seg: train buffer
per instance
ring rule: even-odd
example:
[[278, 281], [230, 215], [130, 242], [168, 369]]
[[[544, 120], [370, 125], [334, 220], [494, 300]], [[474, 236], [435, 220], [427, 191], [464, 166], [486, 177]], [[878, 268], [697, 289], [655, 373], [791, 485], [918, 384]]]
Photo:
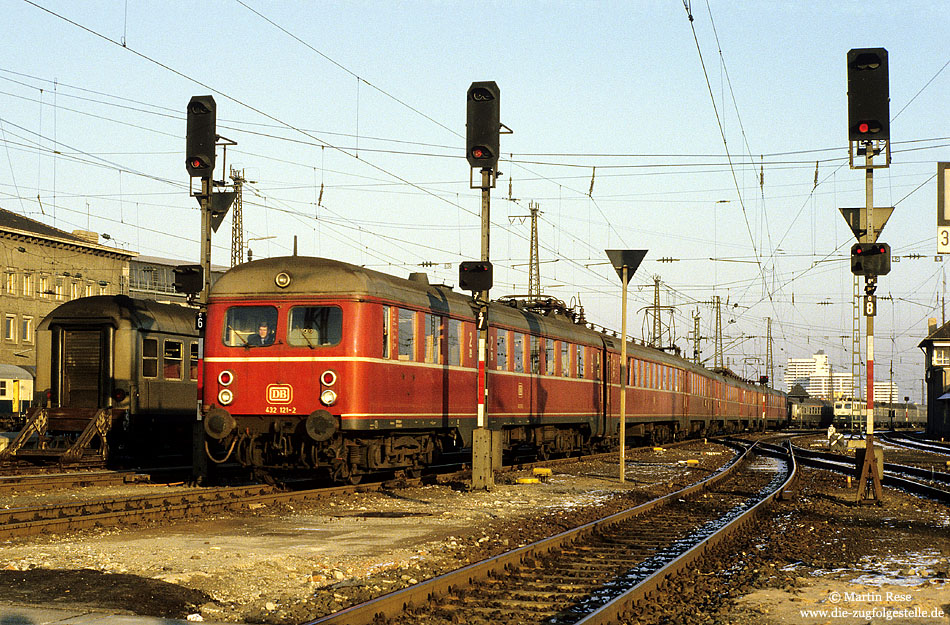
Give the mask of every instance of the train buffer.
[[112, 409], [61, 409], [36, 407], [29, 415], [25, 426], [9, 444], [0, 451], [0, 462], [15, 459], [39, 462], [57, 462], [61, 464], [73, 464], [90, 460], [105, 461], [108, 453], [108, 433], [112, 426], [113, 414]]

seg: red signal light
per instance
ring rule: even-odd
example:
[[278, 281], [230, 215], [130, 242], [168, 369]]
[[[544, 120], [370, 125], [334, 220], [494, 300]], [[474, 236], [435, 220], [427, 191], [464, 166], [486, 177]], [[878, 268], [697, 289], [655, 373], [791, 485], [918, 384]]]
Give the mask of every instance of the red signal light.
[[870, 128], [869, 124], [866, 122], [861, 122], [858, 127], [860, 133], [865, 133], [869, 132]]
[[472, 156], [477, 159], [481, 159], [485, 157], [485, 152], [482, 148], [478, 147], [476, 147], [472, 149]]

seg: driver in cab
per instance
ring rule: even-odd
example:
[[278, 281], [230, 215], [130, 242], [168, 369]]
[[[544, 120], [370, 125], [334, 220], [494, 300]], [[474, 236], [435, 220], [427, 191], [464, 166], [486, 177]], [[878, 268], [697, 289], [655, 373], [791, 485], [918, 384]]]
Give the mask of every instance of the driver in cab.
[[275, 339], [275, 335], [268, 322], [265, 321], [260, 323], [257, 333], [249, 336], [247, 345], [251, 347], [256, 346], [268, 346], [273, 344]]

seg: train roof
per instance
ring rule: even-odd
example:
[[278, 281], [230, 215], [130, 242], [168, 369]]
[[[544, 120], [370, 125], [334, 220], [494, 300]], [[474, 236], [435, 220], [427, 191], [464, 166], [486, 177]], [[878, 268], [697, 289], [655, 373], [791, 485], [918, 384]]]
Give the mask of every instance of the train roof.
[[36, 329], [39, 331], [48, 330], [51, 324], [66, 325], [73, 323], [88, 323], [94, 320], [110, 322], [115, 328], [127, 324], [136, 329], [149, 330], [197, 336], [195, 328], [195, 309], [179, 305], [160, 303], [152, 300], [133, 298], [123, 295], [101, 295], [80, 298], [64, 303], [49, 313]]

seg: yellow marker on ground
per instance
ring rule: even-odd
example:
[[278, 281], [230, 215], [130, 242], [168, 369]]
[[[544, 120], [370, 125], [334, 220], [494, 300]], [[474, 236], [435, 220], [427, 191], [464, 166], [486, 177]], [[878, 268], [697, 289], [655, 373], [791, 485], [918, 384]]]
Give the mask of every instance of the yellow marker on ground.
[[539, 484], [540, 480], [536, 478], [519, 478], [515, 481], [519, 484]]
[[552, 469], [548, 468], [534, 468], [532, 473], [536, 476], [552, 476]]
[[654, 447], [653, 450], [655, 452], [665, 452], [665, 449], [661, 447]]

